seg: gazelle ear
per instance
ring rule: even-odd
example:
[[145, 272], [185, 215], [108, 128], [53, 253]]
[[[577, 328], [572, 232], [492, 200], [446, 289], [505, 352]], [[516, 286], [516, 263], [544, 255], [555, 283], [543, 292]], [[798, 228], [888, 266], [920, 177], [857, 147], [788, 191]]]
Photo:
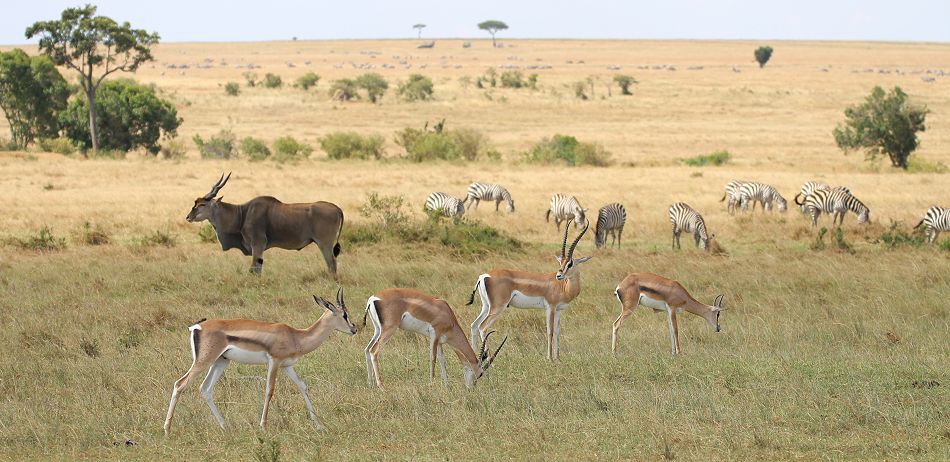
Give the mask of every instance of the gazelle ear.
[[722, 304], [724, 296], [724, 294], [721, 294], [716, 297], [714, 305], [718, 310], [722, 310]]
[[312, 295], [313, 299], [318, 305], [323, 307], [335, 314], [339, 314], [339, 310], [332, 304], [327, 301], [321, 297], [319, 297]]
[[562, 259], [561, 256], [555, 255], [554, 257], [557, 263], [560, 264], [562, 263]]
[[574, 259], [574, 263], [575, 265], [587, 262], [588, 261], [594, 257], [590, 256], [585, 256], [583, 257], [582, 257]]

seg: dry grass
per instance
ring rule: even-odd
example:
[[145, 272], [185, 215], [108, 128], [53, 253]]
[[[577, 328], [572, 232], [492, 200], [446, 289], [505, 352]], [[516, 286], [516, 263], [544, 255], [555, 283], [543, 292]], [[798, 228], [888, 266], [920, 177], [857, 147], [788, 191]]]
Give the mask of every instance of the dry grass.
[[[177, 103], [184, 118], [182, 138], [230, 127], [239, 138], [293, 136], [313, 145], [325, 133], [342, 130], [384, 134], [439, 119], [486, 132], [507, 157], [503, 163], [443, 164], [322, 160], [322, 153], [292, 166], [266, 162], [198, 160], [193, 145], [186, 160], [84, 160], [48, 153], [0, 153], [0, 188], [6, 198], [0, 220], [0, 242], [18, 242], [48, 226], [54, 236], [77, 236], [89, 222], [108, 230], [108, 243], [93, 246], [72, 238], [64, 249], [40, 252], [0, 244], [0, 346], [8, 353], [0, 361], [0, 459], [245, 459], [278, 448], [286, 459], [531, 459], [547, 453], [558, 459], [944, 459], [950, 452], [950, 309], [950, 253], [933, 247], [888, 249], [874, 243], [892, 219], [914, 224], [929, 205], [950, 203], [946, 173], [908, 174], [866, 167], [858, 155], [843, 157], [829, 134], [845, 106], [860, 99], [874, 84], [899, 85], [933, 110], [919, 155], [931, 162], [950, 163], [947, 79], [925, 85], [917, 75], [851, 73], [852, 68], [949, 69], [950, 46], [929, 44], [773, 43], [777, 54], [765, 69], [756, 69], [748, 42], [651, 42], [519, 41], [500, 51], [443, 40], [432, 50], [417, 50], [406, 40], [248, 44], [172, 44], [159, 47], [157, 64], [136, 77], [159, 84]], [[517, 214], [495, 213], [487, 203], [471, 215], [530, 244], [521, 252], [458, 259], [436, 244], [343, 245], [340, 268], [351, 311], [358, 312], [367, 296], [385, 287], [414, 286], [449, 300], [466, 326], [477, 311], [463, 305], [478, 274], [495, 266], [551, 271], [558, 235], [542, 218], [552, 192], [575, 193], [591, 211], [608, 202], [622, 201], [630, 214], [622, 249], [596, 251], [587, 239], [577, 252], [596, 256], [583, 270], [583, 292], [563, 319], [561, 365], [553, 366], [543, 360], [543, 318], [536, 312], [507, 312], [496, 327], [511, 338], [495, 366], [474, 391], [463, 390], [457, 361], [450, 355], [451, 388], [428, 384], [424, 340], [400, 334], [381, 356], [385, 393], [366, 388], [362, 349], [370, 334], [335, 337], [297, 366], [329, 431], [315, 434], [292, 383], [280, 378], [268, 433], [256, 433], [264, 370], [233, 365], [218, 385], [216, 399], [231, 430], [219, 432], [193, 384], [181, 401], [172, 438], [162, 438], [161, 424], [172, 382], [190, 365], [185, 327], [201, 317], [250, 317], [304, 326], [318, 316], [308, 294], [331, 295], [335, 289], [316, 250], [269, 251], [262, 279], [248, 276], [249, 259], [198, 238], [201, 226], [183, 222], [194, 197], [204, 194], [222, 171], [236, 172], [221, 194], [231, 203], [268, 193], [288, 202], [330, 200], [345, 209], [347, 224], [369, 226], [356, 212], [370, 191], [404, 194], [418, 218], [427, 192], [438, 190], [460, 195], [473, 179], [505, 183], [517, 201]], [[855, 252], [809, 250], [816, 232], [798, 212], [731, 217], [719, 201], [724, 183], [734, 177], [772, 182], [789, 199], [806, 178], [846, 185], [871, 208], [872, 225], [858, 227], [852, 214], [846, 220], [844, 238]], [[609, 354], [610, 324], [620, 310], [611, 290], [628, 271], [652, 271], [679, 279], [702, 301], [726, 293], [722, 334], [713, 333], [698, 319], [687, 318], [682, 329], [683, 356], [671, 359], [664, 319], [639, 311], [623, 326], [620, 355]], [[328, 102], [325, 82], [366, 72], [333, 66], [350, 62], [377, 62], [377, 71], [394, 81], [420, 69], [435, 80], [437, 102], [405, 104], [387, 95], [380, 104]], [[557, 132], [606, 145], [618, 162], [611, 168], [563, 168], [520, 164], [514, 154]], [[684, 236], [683, 251], [671, 252], [666, 208], [680, 199], [700, 210], [726, 253], [716, 256], [698, 252]], [[554, 65], [540, 72], [541, 91], [492, 90], [492, 101], [473, 87], [461, 88], [458, 77], [480, 75], [489, 64]], [[308, 70], [322, 75], [319, 87], [307, 94], [295, 89], [245, 89], [234, 99], [217, 85], [242, 78], [233, 65], [250, 61], [290, 81]], [[576, 101], [566, 85], [594, 74], [606, 85], [613, 63], [641, 81], [631, 97], [612, 98]], [[678, 160], [724, 148], [734, 156], [724, 167], [686, 167]], [[165, 70], [164, 63], [196, 63], [207, 57], [229, 62], [211, 69]], [[409, 56], [414, 69], [380, 70], [394, 55]], [[158, 231], [175, 246], [141, 244]], [[639, 64], [672, 64], [677, 70], [636, 70]], [[359, 50], [382, 52], [373, 59]]]

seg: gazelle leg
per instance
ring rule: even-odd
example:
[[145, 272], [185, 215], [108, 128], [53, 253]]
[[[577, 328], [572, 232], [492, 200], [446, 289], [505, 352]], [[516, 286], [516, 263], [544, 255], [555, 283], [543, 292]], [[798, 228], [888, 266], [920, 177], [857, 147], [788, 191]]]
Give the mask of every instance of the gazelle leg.
[[483, 324], [489, 315], [491, 310], [491, 305], [490, 300], [487, 300], [483, 294], [483, 292], [488, 292], [481, 286], [487, 282], [488, 278], [486, 278], [481, 281], [477, 290], [479, 296], [482, 301], [482, 309], [471, 325], [471, 335], [470, 339], [473, 349], [477, 349]]
[[265, 429], [267, 420], [270, 403], [274, 393], [275, 389], [277, 375], [279, 371], [278, 360], [272, 357], [269, 359], [264, 404], [260, 422], [260, 428], [262, 431]]
[[554, 327], [555, 309], [550, 305], [546, 303], [546, 307], [547, 311], [546, 314], [547, 336], [547, 359], [553, 360], [553, 343]]
[[429, 366], [429, 370], [430, 382], [434, 382], [435, 378], [435, 371], [437, 355], [437, 350], [438, 346], [437, 341], [437, 336], [434, 331], [430, 335], [430, 345]]
[[677, 320], [674, 308], [668, 306], [667, 310], [672, 349], [672, 354], [674, 355], [678, 354], [679, 350], [678, 339], [678, 329]]
[[315, 425], [318, 431], [322, 430], [324, 427], [322, 423], [318, 420], [307, 392], [307, 386], [298, 376], [292, 366], [286, 366], [282, 368], [292, 382], [294, 382], [304, 399], [307, 410], [311, 419]]
[[441, 369], [441, 373], [443, 380], [444, 385], [448, 386], [448, 379], [446, 369], [445, 360], [443, 352], [443, 349], [441, 345], [437, 345], [437, 358]]
[[394, 324], [382, 327], [378, 340], [369, 349], [369, 360], [373, 370], [372, 374], [375, 379], [375, 384], [378, 388], [383, 386], [380, 376], [380, 370], [378, 362], [378, 356], [380, 350], [395, 332], [398, 326]]
[[554, 310], [553, 325], [553, 356], [554, 360], [559, 360], [559, 351], [560, 313], [557, 309]]
[[[183, 391], [197, 375], [209, 369], [216, 359], [224, 351], [218, 350], [212, 351], [204, 350], [194, 351], [195, 359], [192, 365], [186, 373], [179, 379], [174, 384], [166, 417], [163, 427], [165, 435], [169, 435], [171, 423], [177, 403], [178, 397]], [[192, 339], [196, 333], [192, 330]]]
[[220, 428], [224, 429], [224, 422], [222, 417], [213, 401], [213, 389], [216, 383], [230, 363], [230, 361], [222, 356], [217, 359], [210, 368], [206, 378], [200, 387], [200, 394], [208, 405]]
[[622, 309], [621, 313], [615, 321], [614, 320], [612, 331], [612, 349], [613, 353], [618, 353], [618, 332], [622, 324], [626, 318], [632, 314], [633, 310], [628, 308], [622, 304]]

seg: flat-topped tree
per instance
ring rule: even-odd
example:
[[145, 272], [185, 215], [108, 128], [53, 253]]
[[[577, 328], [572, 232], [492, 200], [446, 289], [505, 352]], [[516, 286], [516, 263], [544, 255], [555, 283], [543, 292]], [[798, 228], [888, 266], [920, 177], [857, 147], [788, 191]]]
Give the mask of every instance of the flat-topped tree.
[[77, 71], [80, 76], [80, 84], [88, 102], [91, 140], [94, 152], [99, 148], [95, 101], [96, 92], [105, 77], [115, 72], [133, 72], [143, 63], [153, 59], [150, 48], [159, 42], [159, 35], [140, 29], [133, 29], [128, 22], [120, 24], [108, 17], [96, 15], [96, 6], [88, 4], [82, 7], [64, 9], [59, 20], [40, 21], [27, 28], [25, 34], [28, 39], [39, 36], [39, 50], [50, 57], [56, 65], [63, 66]]
[[412, 26], [415, 30], [416, 28], [418, 32], [418, 38], [421, 39], [421, 35], [422, 29], [426, 27], [426, 25], [421, 23], [419, 23]]
[[495, 34], [499, 31], [508, 29], [508, 25], [502, 21], [496, 20], [488, 20], [478, 24], [478, 28], [486, 31], [490, 33], [492, 37], [493, 47], [497, 46], [495, 38]]

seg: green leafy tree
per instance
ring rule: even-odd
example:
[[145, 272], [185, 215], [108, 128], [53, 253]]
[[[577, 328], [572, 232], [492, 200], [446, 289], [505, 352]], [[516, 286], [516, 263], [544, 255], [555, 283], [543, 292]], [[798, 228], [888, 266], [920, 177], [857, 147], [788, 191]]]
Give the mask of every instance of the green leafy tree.
[[482, 22], [477, 25], [479, 29], [489, 32], [492, 38], [493, 47], [497, 47], [495, 36], [498, 31], [506, 30], [508, 29], [508, 25], [502, 21], [494, 20], [487, 20]]
[[80, 76], [80, 83], [87, 102], [92, 149], [96, 151], [99, 147], [99, 133], [95, 100], [97, 91], [105, 78], [115, 72], [134, 72], [142, 63], [152, 60], [151, 47], [159, 42], [159, 35], [139, 29], [133, 29], [128, 22], [120, 24], [108, 17], [96, 15], [96, 7], [88, 4], [83, 7], [65, 9], [58, 20], [36, 22], [25, 30], [26, 38], [39, 37], [39, 50], [51, 58], [54, 63], [76, 71]]
[[630, 86], [638, 83], [634, 77], [627, 75], [621, 75], [619, 74], [614, 76], [614, 82], [618, 84], [622, 91], [622, 95], [632, 95], [629, 89]]
[[772, 54], [773, 50], [770, 46], [761, 46], [754, 51], [754, 55], [756, 60], [759, 64], [761, 69], [769, 60]]
[[[159, 138], [173, 138], [182, 119], [178, 117], [177, 111], [172, 103], [157, 96], [152, 88], [138, 83], [130, 79], [116, 79], [103, 82], [98, 91], [95, 102], [102, 141], [100, 148], [125, 152], [138, 148], [145, 148], [150, 154], [156, 154], [160, 151]], [[60, 113], [59, 121], [65, 135], [82, 148], [89, 148], [92, 144], [91, 131], [89, 127], [88, 109], [86, 98], [76, 97], [71, 100], [66, 110]]]
[[421, 23], [418, 23], [412, 26], [412, 27], [418, 31], [418, 38], [422, 39], [421, 38], [421, 34], [422, 30], [423, 29], [427, 26], [426, 25]]
[[837, 126], [833, 132], [837, 145], [846, 152], [851, 149], [866, 149], [868, 159], [873, 159], [882, 154], [886, 154], [890, 159], [893, 166], [907, 169], [909, 155], [920, 145], [916, 134], [925, 130], [925, 119], [929, 111], [926, 107], [912, 105], [907, 100], [907, 95], [899, 86], [887, 93], [880, 87], [876, 85], [863, 104], [845, 109], [846, 122]]
[[368, 98], [372, 103], [376, 103], [383, 95], [388, 88], [388, 84], [382, 75], [375, 73], [368, 73], [360, 76], [356, 79], [356, 85], [361, 88], [367, 91]]
[[9, 124], [13, 144], [20, 148], [25, 148], [37, 138], [55, 138], [58, 131], [57, 113], [66, 107], [69, 91], [68, 84], [47, 56], [30, 56], [20, 49], [15, 49], [8, 52], [0, 52], [0, 105]]

